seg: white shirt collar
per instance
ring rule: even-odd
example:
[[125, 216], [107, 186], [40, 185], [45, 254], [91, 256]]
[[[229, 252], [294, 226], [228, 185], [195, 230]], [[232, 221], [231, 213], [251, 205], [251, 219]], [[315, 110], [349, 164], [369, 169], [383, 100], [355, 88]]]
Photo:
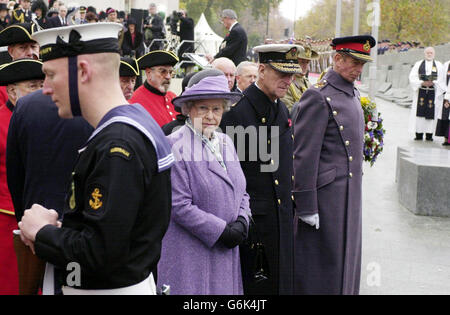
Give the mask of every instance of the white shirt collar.
[[238, 25], [238, 21], [237, 21], [231, 26], [229, 31], [231, 32], [231, 31], [234, 27], [237, 23]]

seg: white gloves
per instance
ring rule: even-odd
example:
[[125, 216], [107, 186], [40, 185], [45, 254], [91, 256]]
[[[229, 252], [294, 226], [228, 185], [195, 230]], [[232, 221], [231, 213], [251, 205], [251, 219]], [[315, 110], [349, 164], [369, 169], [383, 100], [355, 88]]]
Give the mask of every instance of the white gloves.
[[300, 216], [300, 219], [307, 224], [312, 226], [314, 227], [315, 225], [316, 230], [319, 230], [320, 226], [319, 218], [319, 214], [316, 214], [312, 215]]

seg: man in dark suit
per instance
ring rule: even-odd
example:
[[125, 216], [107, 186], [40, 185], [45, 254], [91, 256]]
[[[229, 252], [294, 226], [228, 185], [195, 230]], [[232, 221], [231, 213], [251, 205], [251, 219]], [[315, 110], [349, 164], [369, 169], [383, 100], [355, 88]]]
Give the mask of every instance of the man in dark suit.
[[[194, 41], [195, 34], [194, 33], [194, 29], [195, 25], [194, 20], [190, 17], [188, 17], [186, 10], [182, 10], [178, 13], [180, 24], [178, 35], [180, 36], [180, 42], [187, 41]], [[195, 48], [194, 43], [186, 42], [180, 46], [178, 52], [178, 56], [180, 60], [185, 60], [182, 55], [185, 53], [190, 53], [194, 52]], [[184, 69], [195, 65], [192, 63], [186, 63], [182, 65]]]
[[[221, 45], [219, 51], [214, 58], [215, 59], [222, 57], [226, 57], [232, 60], [235, 65], [239, 65], [241, 62], [246, 61], [247, 46], [248, 42], [247, 35], [245, 31], [242, 27], [237, 21], [237, 17], [236, 13], [232, 10], [227, 9], [222, 12], [221, 16], [221, 20], [223, 24], [229, 31]], [[212, 62], [213, 61], [211, 56], [208, 56], [209, 61]]]
[[59, 9], [59, 13], [58, 15], [53, 17], [48, 20], [48, 27], [46, 28], [55, 28], [64, 26], [68, 25], [67, 22], [66, 18], [67, 14], [67, 8], [64, 6], [60, 6]]
[[149, 16], [145, 19], [144, 26], [144, 32], [145, 42], [147, 46], [151, 45], [150, 50], [151, 51], [164, 49], [163, 48], [164, 45], [162, 41], [156, 41], [152, 44], [153, 40], [159, 40], [164, 39], [164, 23], [162, 19], [157, 12], [157, 7], [155, 3], [151, 3], [149, 7]]

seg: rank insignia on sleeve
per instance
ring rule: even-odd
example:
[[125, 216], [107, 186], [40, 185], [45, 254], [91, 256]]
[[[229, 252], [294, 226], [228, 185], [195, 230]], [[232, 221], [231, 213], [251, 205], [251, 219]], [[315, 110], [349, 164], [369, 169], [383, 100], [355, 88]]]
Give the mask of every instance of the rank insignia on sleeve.
[[104, 203], [100, 200], [103, 196], [101, 193], [99, 188], [95, 188], [93, 192], [91, 194], [92, 199], [89, 200], [89, 204], [90, 206], [93, 210], [97, 210], [101, 208], [103, 204]]

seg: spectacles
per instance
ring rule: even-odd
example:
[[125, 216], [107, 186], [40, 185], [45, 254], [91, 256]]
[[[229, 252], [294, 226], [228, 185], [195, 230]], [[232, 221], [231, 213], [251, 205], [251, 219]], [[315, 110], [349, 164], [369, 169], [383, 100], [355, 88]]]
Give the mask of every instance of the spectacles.
[[176, 72], [172, 69], [168, 70], [170, 69], [160, 68], [155, 68], [154, 70], [158, 72], [161, 76], [165, 77], [169, 75], [169, 76], [173, 77], [175, 73]]
[[223, 106], [217, 106], [211, 107], [204, 105], [196, 105], [198, 106], [194, 106], [197, 111], [198, 115], [203, 116], [207, 115], [210, 111], [216, 116], [222, 115], [224, 111], [224, 110]]

